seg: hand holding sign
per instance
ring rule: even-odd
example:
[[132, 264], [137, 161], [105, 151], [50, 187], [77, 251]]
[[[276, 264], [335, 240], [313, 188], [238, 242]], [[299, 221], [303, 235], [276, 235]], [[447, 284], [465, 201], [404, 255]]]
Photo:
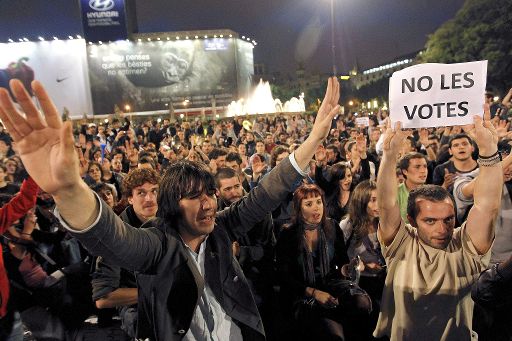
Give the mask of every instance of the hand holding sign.
[[485, 91], [487, 66], [487, 61], [453, 64], [419, 64], [394, 73], [390, 80], [390, 88], [389, 93], [391, 116], [392, 122], [403, 121], [403, 128], [414, 128], [444, 126], [464, 125], [472, 122], [472, 116], [481, 112], [484, 100], [483, 95]]

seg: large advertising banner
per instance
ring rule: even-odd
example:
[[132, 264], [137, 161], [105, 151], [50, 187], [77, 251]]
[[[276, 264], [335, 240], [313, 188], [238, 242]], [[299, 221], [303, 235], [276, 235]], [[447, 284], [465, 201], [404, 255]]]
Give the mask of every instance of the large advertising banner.
[[[214, 96], [216, 104], [229, 103], [238, 96], [235, 39], [210, 39], [181, 40], [169, 41], [143, 41], [133, 42], [121, 41], [109, 44], [87, 46], [88, 59], [93, 105], [95, 114], [105, 114], [113, 112], [115, 104], [121, 108], [129, 105], [134, 112], [141, 112], [166, 109], [180, 101], [189, 100], [190, 107], [210, 106]], [[245, 68], [252, 71], [252, 66]]]
[[13, 78], [20, 79], [28, 90], [33, 79], [41, 81], [54, 101], [57, 108], [61, 114], [66, 107], [71, 117], [81, 117], [84, 113], [92, 114], [92, 110], [89, 83], [87, 73], [85, 40], [79, 39], [64, 41], [60, 40], [37, 42], [27, 42], [0, 44], [0, 87], [8, 88], [9, 80]]
[[125, 0], [80, 0], [80, 4], [84, 36], [87, 41], [97, 42], [102, 41], [110, 41], [123, 40], [128, 38], [128, 32], [126, 18]]

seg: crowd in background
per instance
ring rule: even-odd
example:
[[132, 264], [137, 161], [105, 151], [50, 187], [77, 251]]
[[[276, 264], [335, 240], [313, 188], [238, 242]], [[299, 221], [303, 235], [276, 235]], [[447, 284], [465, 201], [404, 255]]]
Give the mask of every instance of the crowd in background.
[[[311, 159], [308, 176], [294, 186], [295, 194], [291, 195], [249, 232], [231, 234], [233, 251], [250, 283], [268, 338], [277, 340], [307, 335], [307, 339], [323, 339], [321, 332], [328, 329], [327, 337], [343, 335], [349, 340], [370, 339], [375, 327], [387, 270], [377, 237], [379, 212], [376, 200], [376, 180], [382, 156], [384, 127], [388, 114], [384, 109], [374, 113], [364, 111], [340, 114], [333, 120], [330, 134]], [[172, 122], [167, 118], [134, 123], [127, 117], [100, 124], [85, 122], [76, 125], [75, 142], [82, 178], [125, 221], [136, 227], [144, 228], [144, 224], [156, 215], [158, 184], [167, 167], [182, 159], [204, 164], [215, 177], [219, 210], [234, 204], [258, 185], [269, 172], [292, 153], [310, 134], [315, 114], [277, 114], [206, 121], [201, 120]], [[33, 198], [34, 204], [24, 215], [7, 226], [2, 240], [4, 265], [10, 282], [10, 302], [7, 309], [15, 320], [20, 317], [25, 329], [39, 339], [56, 339], [73, 338], [86, 318], [96, 314], [101, 325], [112, 324], [112, 316], [120, 316], [126, 337], [134, 338], [137, 318], [136, 274], [110, 264], [108, 258], [91, 256], [60, 224], [53, 214], [54, 203], [50, 196], [40, 190]], [[397, 198], [402, 217], [407, 220], [407, 199], [410, 191], [424, 184], [437, 184], [448, 190], [455, 197], [458, 226], [464, 222], [473, 203], [472, 180], [478, 175], [477, 150], [472, 131], [465, 126], [415, 129], [402, 145], [396, 168], [399, 185]], [[496, 235], [492, 249], [491, 264], [508, 261], [512, 254], [512, 234], [510, 230], [512, 206], [512, 161], [509, 157], [512, 144], [509, 113], [512, 105], [510, 92], [501, 103], [492, 103], [492, 93], [485, 98], [491, 106], [491, 121], [499, 136], [498, 148], [502, 156], [504, 177], [502, 202], [496, 225]], [[313, 300], [324, 306], [339, 306], [340, 302], [321, 291], [309, 293], [311, 310], [297, 310], [296, 304], [302, 298], [305, 285], [328, 276], [333, 265], [340, 269], [348, 264], [344, 278], [357, 284], [371, 300], [355, 302], [339, 316], [321, 316], [324, 321], [339, 321], [345, 330], [338, 332], [339, 325], [311, 322], [320, 314], [313, 306]], [[0, 200], [6, 204], [19, 192], [23, 182], [29, 180], [9, 133], [0, 127]], [[296, 240], [297, 216], [306, 218], [309, 213], [311, 218], [304, 223], [306, 236], [311, 221], [322, 222], [325, 231], [314, 240]], [[481, 308], [474, 316], [487, 316], [473, 325], [482, 337], [493, 334], [492, 328], [506, 328], [497, 316], [489, 321], [490, 313]], [[320, 264], [315, 263], [302, 248], [311, 249], [318, 244]], [[357, 126], [356, 117], [369, 117], [369, 126]], [[321, 204], [325, 210], [320, 213], [312, 208]], [[321, 203], [308, 202], [308, 198], [319, 198]]]

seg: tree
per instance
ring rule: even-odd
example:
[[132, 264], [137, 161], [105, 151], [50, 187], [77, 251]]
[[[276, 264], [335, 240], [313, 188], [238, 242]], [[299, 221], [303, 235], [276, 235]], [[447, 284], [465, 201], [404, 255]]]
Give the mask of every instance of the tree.
[[419, 56], [421, 62], [457, 63], [481, 60], [488, 60], [488, 88], [493, 88], [503, 93], [512, 85], [512, 40], [510, 36], [512, 29], [512, 0], [467, 0], [463, 6], [452, 20], [446, 22], [433, 34], [429, 38], [426, 45], [426, 51]]

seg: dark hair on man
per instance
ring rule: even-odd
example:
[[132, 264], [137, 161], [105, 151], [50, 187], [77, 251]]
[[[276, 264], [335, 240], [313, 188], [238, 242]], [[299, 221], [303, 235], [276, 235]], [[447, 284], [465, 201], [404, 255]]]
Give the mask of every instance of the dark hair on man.
[[227, 155], [228, 154], [226, 150], [223, 148], [214, 148], [208, 155], [208, 156], [210, 160], [214, 160], [218, 159], [218, 157]]
[[278, 155], [279, 155], [285, 152], [289, 153], [289, 152], [288, 148], [283, 145], [278, 145], [280, 146], [276, 146], [272, 151], [271, 156], [271, 161], [270, 165], [272, 169], [273, 168], [276, 166], [276, 162]]
[[242, 164], [242, 160], [240, 154], [236, 152], [229, 152], [226, 156], [226, 162], [229, 162], [236, 161], [238, 165], [240, 165]]
[[160, 177], [157, 171], [153, 169], [143, 168], [136, 168], [131, 170], [123, 180], [122, 189], [123, 187], [123, 195], [126, 197], [131, 197], [133, 189], [140, 186], [144, 185], [145, 183], [149, 183], [154, 185], [160, 183]]
[[467, 134], [463, 133], [460, 133], [450, 137], [448, 144], [449, 148], [453, 147], [452, 146], [453, 141], [459, 139], [467, 139], [472, 145], [472, 140]]
[[161, 180], [157, 200], [159, 207], [156, 215], [159, 219], [159, 223], [166, 227], [177, 228], [177, 224], [181, 218], [179, 206], [180, 200], [184, 198], [192, 198], [196, 197], [202, 193], [206, 193], [213, 196], [216, 190], [215, 181], [213, 176], [204, 164], [196, 162], [182, 160], [170, 165], [166, 170]]
[[237, 173], [231, 168], [224, 167], [219, 169], [218, 169], [216, 174], [215, 177], [215, 182], [217, 189], [220, 189], [220, 181], [226, 179], [230, 179], [236, 177], [237, 177]]
[[417, 204], [417, 199], [424, 199], [435, 202], [439, 202], [443, 201], [447, 198], [450, 198], [455, 208], [455, 203], [453, 198], [448, 191], [444, 188], [440, 186], [436, 185], [422, 185], [410, 191], [407, 206], [407, 215], [411, 217], [415, 222], [417, 216], [419, 213], [419, 208]]
[[405, 178], [406, 178], [406, 176], [403, 172], [403, 171], [408, 169], [409, 168], [410, 160], [415, 159], [425, 159], [426, 162], [428, 162], [427, 158], [424, 154], [417, 152], [410, 152], [406, 154], [399, 160], [398, 165], [398, 167], [401, 171]]

